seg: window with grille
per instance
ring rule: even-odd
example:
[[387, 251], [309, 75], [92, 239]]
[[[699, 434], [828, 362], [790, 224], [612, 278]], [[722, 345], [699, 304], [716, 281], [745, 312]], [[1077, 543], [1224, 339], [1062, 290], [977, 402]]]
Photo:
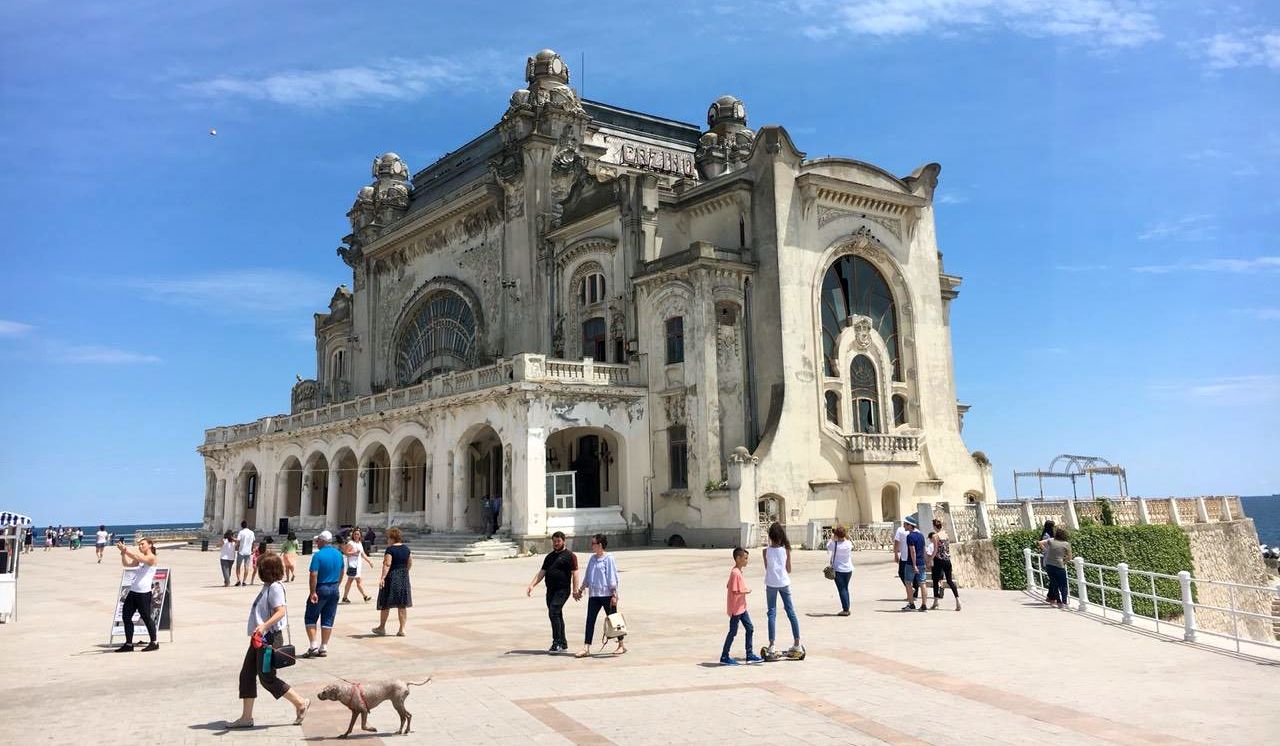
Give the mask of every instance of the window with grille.
[[677, 316], [666, 320], [665, 324], [666, 334], [666, 364], [684, 363], [684, 342], [683, 317]]

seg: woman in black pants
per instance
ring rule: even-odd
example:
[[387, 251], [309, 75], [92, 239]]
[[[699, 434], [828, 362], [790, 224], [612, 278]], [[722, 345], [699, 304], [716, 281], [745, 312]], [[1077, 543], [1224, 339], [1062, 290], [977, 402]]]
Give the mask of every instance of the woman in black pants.
[[932, 562], [933, 598], [932, 609], [937, 609], [940, 596], [940, 582], [945, 576], [945, 581], [955, 597], [955, 611], [961, 611], [961, 605], [958, 595], [958, 589], [953, 577], [951, 557], [949, 550], [949, 537], [940, 519], [933, 519], [934, 530], [933, 537], [934, 549]]
[[152, 617], [152, 586], [155, 574], [156, 556], [154, 546], [150, 539], [142, 538], [138, 540], [136, 549], [129, 549], [122, 538], [117, 540], [117, 547], [121, 554], [122, 565], [127, 568], [134, 568], [133, 577], [123, 602], [121, 615], [126, 642], [115, 652], [132, 652], [134, 648], [133, 638], [134, 630], [133, 616], [137, 613], [146, 628], [150, 639], [149, 644], [143, 648], [143, 652], [150, 652], [158, 649], [158, 645], [155, 622]]
[[247, 630], [251, 639], [239, 675], [239, 694], [242, 700], [242, 713], [239, 719], [227, 723], [227, 728], [248, 728], [253, 726], [253, 711], [259, 682], [275, 699], [286, 698], [295, 708], [295, 726], [302, 723], [310, 703], [277, 676], [274, 664], [263, 672], [264, 652], [269, 647], [274, 648], [283, 642], [283, 631], [288, 627], [286, 597], [281, 580], [284, 576], [283, 562], [279, 555], [267, 551], [258, 558], [257, 573], [264, 586], [251, 607]]

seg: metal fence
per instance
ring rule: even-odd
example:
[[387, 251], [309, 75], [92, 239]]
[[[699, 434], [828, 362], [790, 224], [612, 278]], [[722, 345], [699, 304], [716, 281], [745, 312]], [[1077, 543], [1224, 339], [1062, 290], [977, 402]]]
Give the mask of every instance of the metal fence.
[[[1068, 595], [1075, 598], [1078, 612], [1091, 612], [1095, 606], [1105, 619], [1118, 614], [1121, 624], [1132, 624], [1135, 616], [1153, 621], [1157, 633], [1182, 636], [1185, 641], [1193, 642], [1202, 634], [1233, 641], [1236, 652], [1242, 652], [1242, 645], [1253, 645], [1280, 650], [1274, 631], [1273, 601], [1280, 596], [1280, 587], [1258, 586], [1194, 578], [1187, 570], [1174, 575], [1129, 569], [1125, 562], [1115, 566], [1097, 565], [1076, 556], [1069, 578]], [[1023, 549], [1028, 588], [1032, 592], [1045, 590], [1047, 577], [1043, 564], [1043, 556], [1028, 549]]]

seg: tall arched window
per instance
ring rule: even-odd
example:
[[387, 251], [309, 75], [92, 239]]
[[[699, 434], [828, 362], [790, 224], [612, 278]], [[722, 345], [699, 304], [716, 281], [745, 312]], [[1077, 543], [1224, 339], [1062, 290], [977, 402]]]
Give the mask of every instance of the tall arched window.
[[345, 348], [339, 348], [333, 352], [331, 359], [331, 363], [329, 381], [335, 381], [344, 380], [346, 375], [345, 354]]
[[838, 376], [839, 366], [836, 357], [836, 342], [851, 315], [861, 315], [870, 318], [873, 327], [880, 335], [888, 350], [894, 380], [902, 380], [899, 356], [899, 344], [896, 311], [892, 294], [884, 278], [873, 265], [861, 257], [846, 255], [836, 260], [827, 271], [822, 284], [821, 312], [823, 345], [827, 376]]
[[856, 355], [850, 366], [851, 401], [853, 406], [853, 431], [861, 433], [881, 433], [880, 421], [879, 394], [876, 370], [870, 358], [865, 355]]
[[579, 300], [580, 304], [585, 305], [595, 304], [604, 300], [606, 296], [606, 291], [605, 276], [599, 272], [589, 274], [583, 278], [582, 283], [579, 288]]
[[458, 294], [449, 290], [436, 290], [422, 300], [410, 316], [397, 337], [395, 347], [397, 378], [402, 387], [441, 373], [474, 367], [477, 357], [475, 316], [469, 304]]

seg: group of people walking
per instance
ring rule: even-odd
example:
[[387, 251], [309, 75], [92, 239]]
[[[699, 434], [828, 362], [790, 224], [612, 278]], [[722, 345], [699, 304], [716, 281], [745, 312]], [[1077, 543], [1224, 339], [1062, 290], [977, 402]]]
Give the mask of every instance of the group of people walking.
[[[944, 581], [951, 590], [955, 601], [955, 611], [961, 610], [958, 588], [954, 580], [950, 549], [950, 538], [940, 519], [932, 520], [933, 531], [926, 536], [921, 532], [916, 517], [907, 516], [895, 533], [893, 551], [898, 561], [898, 576], [904, 587], [906, 602], [901, 611], [925, 611], [936, 608], [946, 593], [940, 586]], [[932, 576], [933, 600], [932, 605], [928, 606], [928, 587], [925, 583], [928, 576]]]

